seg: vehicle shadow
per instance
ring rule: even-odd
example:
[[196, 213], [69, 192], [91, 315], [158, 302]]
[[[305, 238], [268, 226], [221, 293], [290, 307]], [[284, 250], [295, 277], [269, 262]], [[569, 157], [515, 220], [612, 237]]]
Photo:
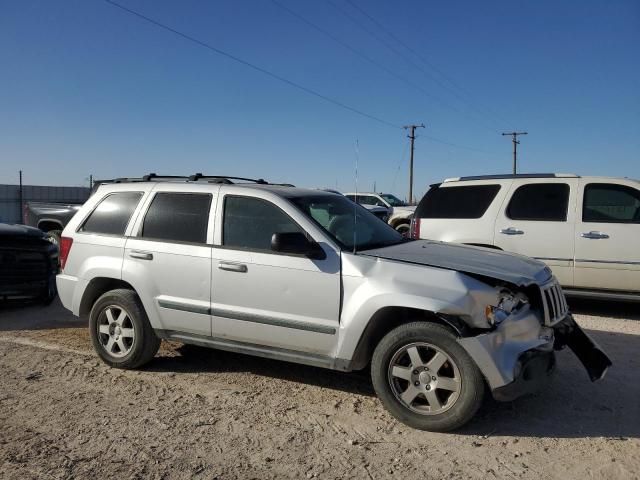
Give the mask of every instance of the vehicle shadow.
[[[558, 369], [546, 389], [538, 394], [506, 403], [495, 402], [488, 393], [485, 403], [473, 421], [456, 433], [466, 435], [487, 435], [570, 438], [609, 437], [619, 442], [629, 438], [640, 438], [640, 383], [636, 374], [640, 369], [640, 336], [602, 331], [588, 332], [611, 357], [613, 366], [601, 382], [592, 383], [580, 363], [568, 349], [558, 353]], [[156, 358], [145, 370], [149, 371], [185, 373], [246, 372], [265, 377], [303, 383], [358, 395], [375, 396], [368, 369], [360, 372], [344, 373], [317, 368], [191, 346], [180, 346], [175, 349], [177, 356]]]
[[265, 377], [312, 385], [344, 392], [369, 396], [375, 395], [371, 382], [368, 369], [361, 371], [345, 373], [322, 368], [257, 357], [236, 353], [189, 345], [180, 345], [175, 348], [176, 356], [159, 356], [144, 369], [148, 371], [187, 373], [231, 373], [236, 372], [249, 373]]
[[0, 331], [33, 330], [37, 330], [84, 327], [86, 324], [86, 320], [80, 319], [64, 308], [60, 302], [59, 298], [56, 298], [51, 305], [46, 306], [36, 302], [20, 301], [15, 300], [11, 301], [0, 302]]
[[572, 313], [576, 314], [594, 316], [599, 316], [624, 319], [640, 320], [640, 302], [636, 302], [613, 300], [606, 300], [586, 299], [574, 297], [567, 297], [568, 304]]

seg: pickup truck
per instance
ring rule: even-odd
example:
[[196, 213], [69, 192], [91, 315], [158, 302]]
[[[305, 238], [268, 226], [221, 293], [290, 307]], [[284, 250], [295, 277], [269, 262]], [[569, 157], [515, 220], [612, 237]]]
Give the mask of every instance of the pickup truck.
[[25, 203], [23, 214], [23, 224], [37, 228], [49, 234], [54, 244], [58, 245], [62, 231], [66, 225], [81, 207], [83, 203], [61, 203], [39, 202], [30, 201]]

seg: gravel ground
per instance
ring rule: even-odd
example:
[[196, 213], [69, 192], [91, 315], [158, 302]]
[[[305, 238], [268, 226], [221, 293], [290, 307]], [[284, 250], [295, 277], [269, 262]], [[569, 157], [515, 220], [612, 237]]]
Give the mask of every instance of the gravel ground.
[[592, 384], [571, 352], [560, 352], [558, 372], [546, 391], [504, 405], [489, 401], [469, 425], [457, 433], [441, 434], [415, 431], [395, 421], [376, 400], [367, 373], [348, 374], [174, 344], [164, 344], [157, 358], [145, 370], [134, 372], [109, 369], [92, 353], [86, 325], [68, 314], [61, 306], [0, 307], [0, 479], [113, 478], [366, 478], [479, 479], [483, 478], [640, 479], [640, 305], [580, 302], [572, 305], [577, 319], [609, 353], [615, 365], [602, 383]]

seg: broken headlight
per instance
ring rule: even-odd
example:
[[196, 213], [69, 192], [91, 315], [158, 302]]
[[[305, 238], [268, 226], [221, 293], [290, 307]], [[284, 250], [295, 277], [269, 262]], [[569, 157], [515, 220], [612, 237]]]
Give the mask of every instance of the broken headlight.
[[513, 313], [519, 310], [524, 305], [528, 303], [528, 300], [525, 294], [521, 292], [514, 293], [507, 289], [500, 289], [498, 293], [498, 300], [496, 305], [487, 305], [485, 309], [485, 315], [490, 325], [494, 326], [498, 325]]

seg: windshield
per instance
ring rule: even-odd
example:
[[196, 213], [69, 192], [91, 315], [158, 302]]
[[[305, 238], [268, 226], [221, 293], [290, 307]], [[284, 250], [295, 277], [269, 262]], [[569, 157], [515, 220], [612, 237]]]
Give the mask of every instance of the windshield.
[[363, 250], [393, 245], [404, 242], [402, 235], [367, 210], [343, 196], [335, 195], [319, 195], [317, 196], [306, 196], [289, 198], [291, 202], [314, 222], [326, 232], [344, 249], [353, 250], [355, 241], [356, 250]]
[[388, 203], [393, 207], [398, 207], [407, 206], [405, 202], [402, 201], [393, 195], [391, 194], [380, 194], [381, 197]]

